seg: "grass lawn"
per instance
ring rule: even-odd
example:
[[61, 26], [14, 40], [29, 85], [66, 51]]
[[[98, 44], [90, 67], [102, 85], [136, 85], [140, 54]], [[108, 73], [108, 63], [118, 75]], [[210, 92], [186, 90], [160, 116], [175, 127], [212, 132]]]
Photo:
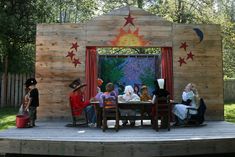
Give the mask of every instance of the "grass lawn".
[[235, 103], [229, 103], [225, 104], [224, 108], [224, 112], [225, 120], [226, 121], [235, 123]]
[[11, 107], [7, 107], [5, 108], [0, 108], [0, 131], [11, 127], [14, 127], [15, 125], [16, 113], [17, 115], [18, 109], [16, 108]]

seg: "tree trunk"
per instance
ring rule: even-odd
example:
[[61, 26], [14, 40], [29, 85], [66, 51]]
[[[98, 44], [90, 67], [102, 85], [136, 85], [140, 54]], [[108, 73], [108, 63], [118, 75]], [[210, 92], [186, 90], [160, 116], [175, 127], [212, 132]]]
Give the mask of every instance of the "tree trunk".
[[141, 8], [142, 10], [143, 6], [143, 0], [137, 0], [138, 9], [139, 8]]
[[178, 0], [178, 8], [177, 13], [178, 11], [177, 18], [177, 22], [180, 23], [181, 23], [181, 15], [182, 9], [181, 11], [182, 7], [182, 1], [180, 0]]
[[60, 4], [60, 10], [59, 8], [60, 12], [60, 23], [64, 23], [62, 21], [62, 0], [60, 0], [59, 6]]
[[[178, 23], [186, 23], [187, 19], [186, 15], [184, 14], [186, 14], [185, 11], [185, 2], [182, 0], [178, 0], [176, 1], [175, 2], [176, 6], [178, 6], [176, 12], [176, 18], [177, 16], [176, 21]], [[179, 4], [176, 4], [177, 3]]]

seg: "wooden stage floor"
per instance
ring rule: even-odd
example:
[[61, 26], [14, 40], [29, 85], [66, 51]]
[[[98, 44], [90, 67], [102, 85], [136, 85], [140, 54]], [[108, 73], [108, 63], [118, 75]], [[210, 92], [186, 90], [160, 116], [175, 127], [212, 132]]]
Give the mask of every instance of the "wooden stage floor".
[[164, 129], [160, 129], [158, 133], [149, 126], [142, 126], [144, 127], [137, 126], [133, 128], [128, 127], [122, 128], [117, 132], [113, 129], [107, 129], [105, 133], [100, 129], [96, 128], [80, 127], [64, 127], [68, 122], [38, 122], [37, 127], [20, 129], [13, 128], [0, 132], [0, 153], [30, 154], [53, 155], [76, 156], [125, 156], [174, 156], [207, 154], [230, 153], [235, 153], [235, 124], [222, 121], [216, 121], [210, 122], [206, 121], [204, 126], [196, 127], [172, 127], [170, 132]]

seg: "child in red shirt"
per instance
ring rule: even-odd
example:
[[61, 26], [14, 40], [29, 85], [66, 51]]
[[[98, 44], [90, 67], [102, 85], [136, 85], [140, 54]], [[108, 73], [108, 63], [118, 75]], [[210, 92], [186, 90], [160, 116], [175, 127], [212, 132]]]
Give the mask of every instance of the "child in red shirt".
[[89, 100], [85, 101], [84, 94], [84, 88], [86, 85], [87, 84], [83, 84], [79, 81], [81, 80], [79, 78], [78, 81], [74, 81], [70, 86], [71, 87], [74, 89], [72, 93], [71, 91], [69, 98], [73, 116], [80, 116], [83, 110], [87, 113], [89, 126], [94, 127], [96, 124], [96, 116], [94, 106], [90, 105], [90, 101]]

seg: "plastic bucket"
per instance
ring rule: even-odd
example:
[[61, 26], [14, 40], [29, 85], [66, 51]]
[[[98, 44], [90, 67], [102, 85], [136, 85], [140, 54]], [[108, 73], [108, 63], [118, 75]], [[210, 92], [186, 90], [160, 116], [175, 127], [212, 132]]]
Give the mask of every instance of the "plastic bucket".
[[17, 115], [16, 118], [16, 127], [19, 128], [25, 128], [27, 125], [29, 121], [29, 116], [27, 115]]

